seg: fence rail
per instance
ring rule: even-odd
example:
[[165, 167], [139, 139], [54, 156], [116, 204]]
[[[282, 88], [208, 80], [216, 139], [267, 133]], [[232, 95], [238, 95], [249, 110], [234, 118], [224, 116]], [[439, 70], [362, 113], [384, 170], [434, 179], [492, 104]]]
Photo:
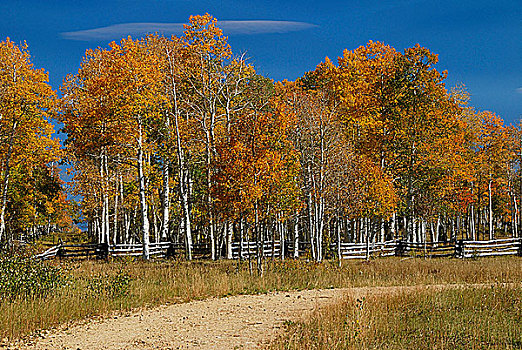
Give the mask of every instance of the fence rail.
[[57, 254], [60, 248], [60, 245], [56, 246], [54, 246], [48, 249], [41, 253], [34, 256], [34, 258], [44, 260], [52, 258], [57, 256]]
[[517, 255], [522, 256], [522, 238], [513, 238], [511, 239], [507, 239], [484, 241], [460, 241], [461, 245], [458, 249], [462, 258], [468, 258], [492, 256], [511, 255]]
[[456, 242], [437, 242], [415, 243], [411, 242], [399, 241], [397, 247], [397, 256], [403, 256], [426, 257], [432, 258], [443, 257], [460, 257], [456, 253]]
[[[241, 259], [247, 259], [250, 257], [256, 257], [257, 255], [258, 247], [257, 242], [232, 242], [232, 255], [233, 259], [238, 259], [241, 252]], [[263, 256], [268, 257], [281, 257], [281, 242], [279, 241], [274, 242], [270, 241], [264, 241], [262, 248]]]
[[473, 258], [506, 255], [517, 255], [522, 256], [522, 238], [512, 238], [487, 241], [469, 241], [461, 240], [454, 242], [424, 242], [420, 243], [401, 241], [392, 241], [380, 243], [371, 243], [367, 245], [366, 243], [341, 243], [340, 245], [333, 243], [331, 247], [332, 252], [340, 249], [340, 257], [343, 259], [366, 259], [370, 257], [395, 256], [412, 257], [443, 258], [441, 257]]
[[[139, 244], [117, 244], [108, 247], [108, 254], [115, 256], [139, 256], [143, 255], [143, 245]], [[162, 242], [158, 243], [151, 243], [149, 246], [149, 255], [154, 256], [164, 257], [169, 255], [169, 250], [173, 244], [169, 242]]]
[[395, 255], [397, 245], [397, 241], [387, 241], [389, 242], [363, 243], [334, 243], [330, 246], [332, 251], [336, 252], [336, 256], [339, 254], [338, 250], [340, 250], [340, 257], [343, 259], [364, 259], [370, 256], [376, 257], [380, 257], [391, 256]]
[[[522, 238], [513, 238], [485, 241], [471, 241], [461, 240], [454, 242], [434, 242], [416, 243], [397, 240], [393, 241], [369, 243], [332, 243], [329, 248], [329, 256], [334, 257], [338, 256], [343, 259], [363, 259], [392, 256], [437, 258], [441, 257], [474, 258], [491, 256], [514, 255], [522, 256]], [[42, 260], [58, 257], [62, 258], [77, 257], [88, 258], [92, 257], [99, 258], [130, 256], [143, 256], [143, 244], [58, 244], [33, 257]], [[185, 247], [184, 243], [162, 242], [149, 244], [149, 255], [160, 257], [171, 257], [185, 254]], [[283, 242], [283, 250], [280, 241], [265, 241], [261, 248], [264, 257], [282, 257], [282, 252], [289, 257], [294, 256], [293, 242]], [[237, 260], [241, 254], [241, 259], [256, 258], [258, 251], [257, 242], [234, 242], [232, 246], [232, 258]], [[193, 244], [193, 257], [200, 258], [210, 258], [210, 244]], [[310, 242], [299, 242], [299, 249], [300, 256], [310, 250]]]

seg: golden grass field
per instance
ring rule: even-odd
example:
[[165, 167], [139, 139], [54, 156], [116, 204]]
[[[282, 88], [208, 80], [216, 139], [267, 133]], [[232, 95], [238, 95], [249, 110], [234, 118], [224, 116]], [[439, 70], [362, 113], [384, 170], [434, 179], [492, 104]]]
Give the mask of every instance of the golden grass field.
[[348, 349], [522, 349], [522, 286], [494, 285], [488, 287], [474, 287], [437, 290], [429, 289], [414, 292], [409, 291], [387, 294], [378, 293], [361, 298], [347, 295], [343, 301], [329, 306], [314, 313], [303, 320], [286, 323], [286, 331], [270, 346], [270, 350], [295, 349], [323, 349], [327, 350]]

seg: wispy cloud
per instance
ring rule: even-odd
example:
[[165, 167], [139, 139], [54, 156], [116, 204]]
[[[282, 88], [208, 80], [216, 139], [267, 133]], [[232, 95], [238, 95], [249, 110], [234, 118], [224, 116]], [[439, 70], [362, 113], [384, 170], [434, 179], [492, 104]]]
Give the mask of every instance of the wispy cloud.
[[516, 89], [516, 92], [520, 94], [522, 94], [522, 87], [520, 87]]
[[[63, 39], [83, 41], [110, 40], [128, 36], [140, 36], [145, 34], [158, 32], [164, 35], [178, 35], [182, 33], [183, 29], [183, 23], [123, 23], [109, 26], [84, 30], [60, 33]], [[285, 33], [305, 30], [317, 27], [317, 25], [305, 22], [285, 21], [253, 20], [243, 20], [239, 21], [218, 21], [218, 27], [222, 29], [225, 35], [248, 35], [278, 33]]]

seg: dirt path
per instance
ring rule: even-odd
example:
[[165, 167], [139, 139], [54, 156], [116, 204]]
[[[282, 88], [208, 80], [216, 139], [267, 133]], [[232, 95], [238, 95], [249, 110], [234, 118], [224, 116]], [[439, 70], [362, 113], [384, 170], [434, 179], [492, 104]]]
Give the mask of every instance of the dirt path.
[[245, 295], [211, 299], [167, 306], [136, 312], [128, 315], [94, 320], [65, 329], [52, 332], [30, 344], [17, 347], [23, 349], [70, 349], [75, 350], [120, 349], [221, 349], [225, 350], [240, 349], [257, 349], [272, 340], [285, 320], [296, 319], [315, 309], [336, 301], [347, 293], [356, 296], [372, 293], [394, 293], [400, 291], [412, 291], [425, 288], [436, 289], [460, 286], [456, 285], [439, 286], [389, 287], [378, 287], [280, 292], [261, 295]]

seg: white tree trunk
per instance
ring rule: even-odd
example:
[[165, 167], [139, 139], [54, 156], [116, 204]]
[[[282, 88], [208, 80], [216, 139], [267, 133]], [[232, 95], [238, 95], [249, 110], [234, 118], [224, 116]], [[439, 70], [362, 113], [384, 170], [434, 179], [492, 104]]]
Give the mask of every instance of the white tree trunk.
[[107, 152], [104, 149], [103, 155], [103, 159], [104, 177], [103, 182], [105, 186], [102, 193], [103, 197], [103, 204], [105, 208], [105, 217], [103, 218], [105, 229], [104, 227], [105, 235], [105, 242], [110, 244], [110, 214], [109, 197], [108, 193], [109, 185], [108, 160]]
[[385, 224], [384, 219], [381, 219], [380, 222], [380, 242], [384, 242], [385, 240]]
[[366, 249], [366, 260], [369, 261], [370, 259], [370, 230], [368, 226], [369, 226], [369, 218], [367, 221], [365, 218], [365, 231]]
[[513, 229], [513, 234], [512, 232], [513, 237], [518, 237], [518, 216], [519, 218], [517, 200], [516, 195], [513, 195], [513, 204], [514, 206], [512, 223]]
[[118, 240], [119, 229], [118, 228], [119, 212], [118, 208], [119, 204], [119, 177], [117, 177], [116, 182], [115, 196], [114, 203], [114, 207], [113, 228], [112, 244], [115, 245], [117, 244]]
[[314, 213], [315, 211], [313, 206], [312, 195], [310, 191], [308, 194], [308, 212], [309, 230], [312, 258], [314, 260], [316, 260], [316, 249], [315, 245], [316, 235], [316, 219]]
[[337, 242], [337, 246], [338, 264], [340, 268], [342, 265], [341, 245], [341, 229], [340, 220], [338, 216], [337, 218], [336, 224]]
[[164, 160], [163, 167], [163, 175], [162, 173], [163, 181], [163, 187], [162, 210], [162, 223], [160, 236], [162, 241], [166, 241], [168, 237], [170, 217], [170, 195], [169, 172], [169, 162], [166, 160]]
[[264, 238], [262, 232], [260, 228], [259, 217], [259, 207], [257, 199], [254, 206], [255, 217], [254, 224], [256, 234], [257, 246], [257, 262], [258, 274], [262, 277], [264, 273], [263, 261], [264, 253]]
[[391, 219], [390, 226], [391, 235], [393, 240], [396, 238], [396, 213], [394, 212]]
[[107, 195], [105, 186], [105, 182], [106, 178], [104, 172], [104, 166], [103, 161], [104, 163], [103, 150], [100, 154], [100, 165], [99, 172], [100, 170], [101, 192], [102, 205], [101, 212], [101, 225], [100, 229], [101, 229], [99, 240], [101, 244], [107, 243], [106, 239], [107, 235], [106, 224], [107, 212], [108, 208], [107, 203]]
[[243, 254], [244, 236], [244, 227], [243, 218], [244, 217], [240, 216], [239, 223], [239, 234], [240, 242], [239, 240], [238, 259], [241, 261], [243, 258]]
[[412, 229], [410, 235], [411, 233], [411, 242], [416, 243], [417, 243], [417, 225], [416, 220], [414, 215], [413, 217], [412, 215], [411, 220]]
[[316, 235], [317, 239], [316, 246], [317, 251], [316, 255], [318, 263], [319, 262], [321, 262], [323, 258], [322, 253], [323, 251], [322, 244], [324, 228], [324, 198], [321, 196], [318, 207], [317, 205], [316, 207], [318, 212], [316, 216], [316, 220], [317, 226]]
[[493, 213], [492, 196], [492, 181], [490, 178], [488, 185], [489, 209], [489, 239], [492, 240], [494, 239], [493, 217]]
[[294, 258], [298, 258], [299, 256], [299, 221], [297, 215], [294, 222], [294, 234], [293, 239], [294, 249], [293, 256]]
[[476, 239], [476, 231], [475, 218], [474, 205], [471, 205], [470, 214], [470, 229], [471, 239], [475, 241]]
[[225, 229], [226, 241], [225, 239], [226, 247], [226, 251], [227, 259], [233, 259], [232, 245], [233, 241], [233, 222], [229, 221], [228, 220], [225, 224]]
[[280, 250], [281, 260], [284, 260], [286, 252], [285, 251], [285, 242], [286, 230], [286, 226], [283, 222], [279, 222], [280, 232]]
[[143, 142], [143, 135], [142, 126], [140, 120], [139, 125], [138, 152], [138, 159], [137, 163], [138, 167], [139, 185], [140, 207], [141, 216], [142, 220], [141, 226], [141, 230], [143, 249], [143, 257], [146, 261], [150, 259], [149, 239], [149, 230], [148, 207], [146, 195], [146, 181], [144, 171], [144, 165]]

